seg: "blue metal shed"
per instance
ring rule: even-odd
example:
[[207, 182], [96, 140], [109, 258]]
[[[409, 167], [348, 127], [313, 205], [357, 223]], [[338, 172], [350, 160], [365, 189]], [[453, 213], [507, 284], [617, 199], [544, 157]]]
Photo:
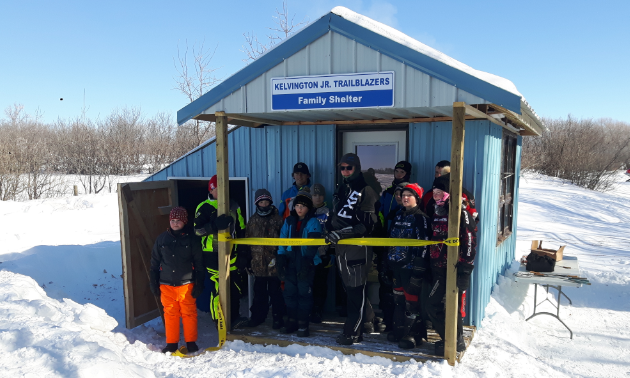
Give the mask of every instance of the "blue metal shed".
[[[335, 165], [341, 153], [344, 133], [395, 130], [407, 131], [406, 147], [399, 146], [413, 166], [412, 179], [425, 188], [431, 188], [436, 162], [450, 159], [453, 109], [454, 102], [465, 102], [470, 110], [466, 119], [462, 184], [475, 195], [480, 217], [476, 266], [467, 300], [467, 324], [480, 326], [497, 278], [514, 259], [518, 208], [518, 184], [520, 168], [520, 150], [523, 136], [539, 135], [545, 126], [510, 81], [474, 69], [418, 42], [398, 31], [341, 7], [337, 7], [227, 79], [177, 113], [180, 124], [192, 119], [214, 121], [217, 114], [223, 114], [233, 126], [228, 137], [229, 175], [250, 178], [250, 199], [257, 188], [267, 188], [275, 199], [292, 184], [292, 168], [297, 161], [305, 162], [310, 168], [313, 178], [326, 187], [330, 197], [337, 179]], [[272, 79], [319, 79], [325, 75], [392, 73], [392, 104], [362, 107], [275, 109]], [[145, 180], [162, 181], [172, 177], [209, 177], [217, 173], [214, 137]]]

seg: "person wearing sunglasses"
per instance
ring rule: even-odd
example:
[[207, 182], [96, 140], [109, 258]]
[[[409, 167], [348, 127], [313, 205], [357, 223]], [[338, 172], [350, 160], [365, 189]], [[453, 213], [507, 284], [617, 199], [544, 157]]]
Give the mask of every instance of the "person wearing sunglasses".
[[336, 245], [340, 240], [348, 238], [357, 238], [370, 236], [376, 221], [376, 205], [378, 201], [378, 195], [366, 182], [361, 171], [360, 159], [356, 154], [348, 153], [342, 157], [338, 166], [343, 180], [338, 185], [333, 197], [333, 208], [325, 225], [325, 237], [327, 242], [335, 245], [339, 272], [346, 290], [347, 300], [347, 316], [342, 332], [336, 339], [337, 344], [350, 345], [362, 341], [364, 323], [372, 323], [368, 329], [373, 329], [374, 313], [366, 295], [367, 275], [371, 268], [373, 257], [372, 247], [351, 245]]

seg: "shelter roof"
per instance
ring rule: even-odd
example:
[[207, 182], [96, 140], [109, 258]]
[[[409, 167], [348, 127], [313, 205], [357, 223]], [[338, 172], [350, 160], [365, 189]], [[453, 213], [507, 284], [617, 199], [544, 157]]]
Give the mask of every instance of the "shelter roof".
[[[245, 67], [213, 88], [198, 99], [178, 111], [177, 117], [179, 125], [193, 118], [209, 120], [213, 120], [214, 111], [224, 111], [218, 104], [235, 92], [292, 56], [330, 31], [339, 34], [456, 88], [463, 91], [483, 105], [482, 110], [522, 130], [522, 135], [539, 135], [546, 127], [512, 82], [504, 78], [472, 68], [416, 40], [393, 28], [342, 7], [336, 7], [330, 12], [274, 47]], [[329, 123], [339, 120], [358, 119], [348, 112], [341, 111], [327, 112], [323, 110], [311, 112], [310, 117], [306, 116], [309, 111], [284, 112], [280, 115], [265, 113], [249, 113], [250, 118], [255, 124], [244, 122], [232, 122], [243, 125], [278, 124], [317, 119]], [[423, 112], [383, 112], [362, 112], [376, 119], [390, 119], [411, 118]], [[426, 116], [433, 117], [446, 114], [442, 111], [434, 113], [427, 113]], [[413, 114], [402, 118], [400, 114]]]

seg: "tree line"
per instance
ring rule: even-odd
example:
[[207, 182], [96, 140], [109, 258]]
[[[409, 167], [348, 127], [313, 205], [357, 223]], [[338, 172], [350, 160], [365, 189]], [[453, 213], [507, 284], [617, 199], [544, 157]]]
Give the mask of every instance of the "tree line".
[[112, 111], [108, 116], [94, 120], [82, 116], [65, 120], [60, 119], [53, 123], [42, 123], [38, 116], [27, 114], [21, 105], [13, 105], [5, 110], [5, 118], [0, 120], [0, 200], [35, 199], [68, 195], [71, 191], [63, 175], [76, 175], [84, 193], [98, 193], [104, 190], [112, 192], [117, 181], [115, 177], [146, 173], [154, 173], [199, 144], [214, 134], [214, 124], [204, 127], [202, 136], [198, 135], [200, 129], [195, 121], [178, 126], [165, 112], [149, 118], [144, 117], [138, 109], [126, 108]]
[[548, 128], [540, 137], [527, 137], [523, 138], [521, 167], [523, 172], [530, 171], [560, 178], [579, 186], [593, 190], [604, 191], [610, 189], [617, 181], [618, 169], [630, 169], [630, 124], [606, 118], [598, 119], [585, 118], [577, 119], [570, 115], [566, 118], [555, 119], [547, 118], [542, 119]]

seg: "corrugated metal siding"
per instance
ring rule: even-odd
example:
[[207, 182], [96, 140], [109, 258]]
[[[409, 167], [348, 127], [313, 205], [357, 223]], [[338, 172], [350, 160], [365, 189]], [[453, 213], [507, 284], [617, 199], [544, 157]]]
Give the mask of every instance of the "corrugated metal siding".
[[[465, 127], [464, 164], [463, 186], [474, 194], [481, 221], [479, 225], [476, 267], [472, 275], [471, 288], [467, 294], [468, 309], [466, 323], [479, 326], [485, 315], [485, 308], [489, 302], [492, 289], [498, 277], [513, 260], [516, 236], [516, 232], [497, 248], [496, 239], [501, 152], [502, 128], [488, 121], [467, 121]], [[452, 128], [450, 121], [437, 123], [418, 123], [410, 125], [409, 142], [409, 158], [413, 166], [412, 177], [416, 177], [419, 184], [427, 190], [432, 186], [435, 164], [441, 160], [450, 160]], [[520, 172], [520, 145], [523, 138], [519, 137], [517, 153], [517, 172]], [[518, 190], [514, 198], [518, 202]], [[515, 208], [515, 219], [517, 219], [517, 208]]]
[[336, 119], [402, 118], [422, 116], [451, 115], [453, 101], [464, 101], [473, 104], [488, 103], [483, 99], [473, 95], [441, 80], [434, 78], [399, 61], [337, 33], [330, 31], [274, 67], [205, 110], [203, 114], [213, 114], [217, 111], [224, 111], [228, 113], [247, 113], [251, 115], [279, 120], [296, 119], [295, 112], [272, 112], [269, 84], [271, 77], [277, 77], [365, 72], [395, 71], [395, 104], [393, 108], [322, 111], [299, 111], [301, 121]]
[[[313, 181], [323, 184], [327, 190], [327, 200], [330, 204], [334, 187], [335, 147], [336, 129], [334, 125], [319, 125], [317, 126], [295, 126], [287, 127], [271, 126], [255, 129], [242, 126], [228, 135], [228, 149], [229, 173], [231, 177], [248, 177], [250, 181], [250, 196], [251, 212], [255, 211], [253, 201], [256, 189], [267, 188], [273, 196], [275, 205], [279, 204], [282, 192], [292, 185], [292, 173], [294, 164], [300, 161], [308, 164]], [[176, 162], [165, 169], [149, 177], [144, 181], [161, 181], [171, 177], [210, 177], [216, 174], [216, 148], [214, 142]]]

